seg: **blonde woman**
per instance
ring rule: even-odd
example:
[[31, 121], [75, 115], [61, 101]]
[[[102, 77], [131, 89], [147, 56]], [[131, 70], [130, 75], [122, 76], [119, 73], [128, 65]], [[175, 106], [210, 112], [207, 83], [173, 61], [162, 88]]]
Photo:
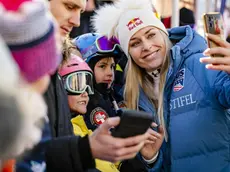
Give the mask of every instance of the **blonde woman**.
[[[152, 12], [151, 5], [148, 0], [121, 0], [113, 6], [105, 6], [98, 10], [94, 20], [94, 25], [97, 32], [109, 36], [115, 36], [119, 39], [121, 47], [129, 58], [124, 93], [128, 108], [148, 111], [152, 112], [155, 117], [157, 113], [158, 118], [164, 129], [166, 142], [157, 154], [161, 140], [157, 139], [155, 143], [146, 143], [141, 152], [140, 160], [146, 164], [146, 169], [152, 171], [160, 170], [165, 171], [187, 172], [190, 171], [205, 171], [214, 172], [219, 171], [226, 172], [230, 170], [230, 119], [227, 110], [230, 106], [230, 101], [229, 97], [230, 89], [230, 83], [229, 74], [221, 71], [207, 70], [204, 64], [200, 64], [200, 58], [203, 57], [203, 53], [207, 47], [205, 39], [199, 35], [188, 26], [173, 28], [167, 31], [161, 21]], [[148, 164], [151, 157], [146, 155], [146, 151], [154, 157], [157, 157], [151, 167]], [[110, 14], [108, 19], [107, 17], [108, 12]], [[208, 63], [211, 61], [203, 60]], [[225, 65], [229, 66], [227, 62]]]

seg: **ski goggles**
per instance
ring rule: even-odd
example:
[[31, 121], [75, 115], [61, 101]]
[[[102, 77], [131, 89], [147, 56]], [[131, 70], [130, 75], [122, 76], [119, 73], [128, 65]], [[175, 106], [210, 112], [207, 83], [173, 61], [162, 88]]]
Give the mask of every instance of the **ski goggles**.
[[85, 71], [81, 71], [79, 72], [75, 72], [68, 75], [63, 79], [65, 88], [69, 95], [70, 94], [75, 95], [79, 95], [85, 92], [86, 92], [90, 95], [94, 94], [93, 81], [93, 77], [92, 73]]
[[109, 39], [105, 36], [104, 36], [97, 38], [94, 44], [83, 50], [81, 52], [82, 57], [87, 60], [87, 58], [97, 53], [104, 54], [110, 53], [117, 54], [118, 54], [123, 52], [121, 48], [118, 40], [114, 37], [113, 37]]

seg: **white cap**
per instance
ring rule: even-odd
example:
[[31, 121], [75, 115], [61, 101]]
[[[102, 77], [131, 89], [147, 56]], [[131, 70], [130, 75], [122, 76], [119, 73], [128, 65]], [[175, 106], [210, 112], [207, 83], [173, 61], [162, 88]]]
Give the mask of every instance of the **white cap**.
[[127, 56], [129, 58], [128, 49], [129, 41], [134, 34], [141, 29], [148, 26], [153, 26], [163, 31], [168, 35], [167, 30], [162, 22], [156, 16], [152, 9], [151, 1], [147, 0], [121, 0], [113, 5], [106, 5], [97, 10], [95, 15], [93, 19], [93, 25], [96, 31], [100, 33], [109, 37], [115, 36], [119, 39], [121, 47]]

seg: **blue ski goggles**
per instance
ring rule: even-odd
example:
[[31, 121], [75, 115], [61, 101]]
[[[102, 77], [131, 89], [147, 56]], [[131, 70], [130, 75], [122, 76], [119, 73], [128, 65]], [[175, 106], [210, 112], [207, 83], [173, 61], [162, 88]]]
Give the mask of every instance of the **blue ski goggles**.
[[110, 54], [108, 53], [114, 54], [118, 54], [123, 53], [122, 49], [121, 48], [118, 40], [114, 37], [113, 37], [110, 39], [109, 40], [106, 36], [102, 36], [102, 37], [97, 38], [94, 44], [93, 45], [86, 48], [81, 51], [81, 54], [84, 60], [85, 59], [87, 61], [91, 60], [87, 58], [91, 57], [95, 54], [99, 54], [98, 53], [103, 55], [104, 54]]

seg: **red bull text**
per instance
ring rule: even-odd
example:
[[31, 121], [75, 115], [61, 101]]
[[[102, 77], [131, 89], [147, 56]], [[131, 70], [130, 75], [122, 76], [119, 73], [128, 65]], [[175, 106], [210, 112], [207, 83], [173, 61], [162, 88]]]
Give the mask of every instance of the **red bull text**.
[[129, 30], [130, 31], [134, 29], [136, 27], [142, 24], [144, 22], [141, 20], [140, 19], [138, 16], [137, 18], [135, 18], [129, 21], [127, 25], [127, 26]]

